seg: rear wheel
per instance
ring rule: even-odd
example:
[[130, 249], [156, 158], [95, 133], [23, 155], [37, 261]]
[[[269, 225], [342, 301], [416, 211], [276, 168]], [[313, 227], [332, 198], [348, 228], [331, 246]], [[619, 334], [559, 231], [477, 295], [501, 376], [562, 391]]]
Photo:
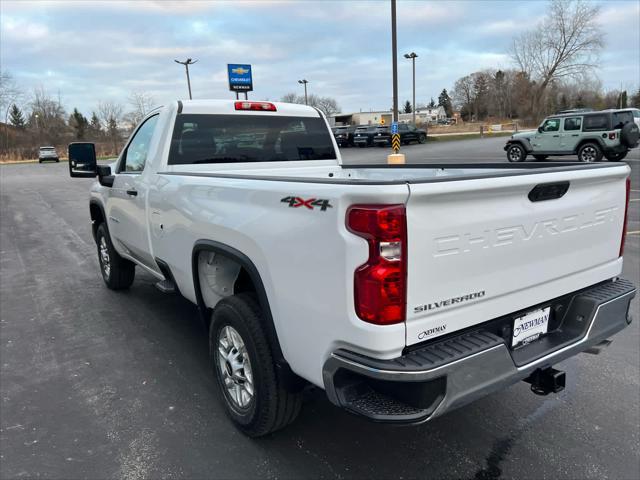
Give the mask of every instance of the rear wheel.
[[273, 354], [264, 329], [261, 310], [253, 294], [242, 293], [225, 298], [218, 303], [213, 312], [209, 335], [210, 355], [226, 412], [237, 427], [246, 434], [252, 437], [262, 436], [284, 427], [293, 421], [300, 411], [302, 394], [298, 392], [291, 392], [286, 389], [283, 380], [276, 370]]
[[589, 142], [581, 146], [578, 151], [578, 157], [580, 161], [588, 163], [593, 162], [597, 162], [601, 160], [603, 156], [603, 152], [599, 145], [595, 143]]
[[538, 161], [544, 161], [549, 157], [546, 155], [534, 155], [534, 158]]
[[108, 288], [115, 290], [120, 290], [129, 288], [133, 282], [135, 277], [135, 263], [121, 257], [115, 250], [111, 242], [107, 226], [103, 223], [98, 226], [96, 233], [96, 239], [100, 266], [103, 279]]
[[519, 143], [513, 143], [508, 146], [507, 151], [507, 157], [510, 162], [523, 162], [526, 158], [526, 153], [524, 149]]
[[605, 154], [605, 157], [610, 161], [620, 161], [624, 159], [627, 155], [629, 151], [625, 151], [623, 152], [615, 153], [611, 153]]

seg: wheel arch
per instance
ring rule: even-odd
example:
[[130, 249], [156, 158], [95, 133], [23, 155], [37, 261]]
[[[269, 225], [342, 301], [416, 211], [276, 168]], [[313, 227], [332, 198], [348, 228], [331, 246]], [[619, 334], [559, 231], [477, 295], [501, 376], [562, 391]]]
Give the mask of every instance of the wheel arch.
[[201, 239], [195, 242], [192, 252], [192, 275], [197, 306], [204, 324], [208, 329], [210, 320], [210, 309], [205, 303], [201, 288], [198, 268], [198, 258], [200, 253], [207, 251], [220, 254], [237, 263], [241, 268], [236, 283], [248, 277], [253, 286], [263, 313], [266, 333], [273, 352], [279, 361], [284, 361], [284, 358], [273, 319], [270, 306], [264, 285], [258, 270], [249, 257], [240, 251], [228, 245], [212, 240]]
[[527, 154], [532, 153], [533, 151], [529, 142], [528, 141], [526, 142], [522, 139], [509, 139], [507, 142], [507, 147], [512, 144], [518, 144], [524, 149]]
[[585, 138], [580, 140], [576, 146], [573, 154], [577, 154], [581, 147], [586, 144], [589, 143], [595, 143], [600, 147], [603, 152], [606, 150], [606, 146], [602, 139], [600, 137], [594, 136], [596, 137], [591, 137]]
[[106, 217], [103, 205], [100, 201], [93, 199], [89, 202], [90, 216], [92, 223], [92, 231], [94, 242], [96, 239], [97, 229], [100, 224], [104, 222], [107, 227], [108, 231], [108, 225], [106, 221]]

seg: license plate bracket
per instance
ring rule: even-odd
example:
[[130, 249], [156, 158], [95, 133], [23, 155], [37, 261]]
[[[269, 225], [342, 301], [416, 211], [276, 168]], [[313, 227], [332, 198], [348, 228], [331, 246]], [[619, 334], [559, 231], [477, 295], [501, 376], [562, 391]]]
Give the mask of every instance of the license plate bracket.
[[547, 333], [548, 329], [550, 313], [550, 307], [538, 309], [528, 312], [521, 316], [514, 318], [512, 336], [512, 348], [525, 345], [536, 340]]

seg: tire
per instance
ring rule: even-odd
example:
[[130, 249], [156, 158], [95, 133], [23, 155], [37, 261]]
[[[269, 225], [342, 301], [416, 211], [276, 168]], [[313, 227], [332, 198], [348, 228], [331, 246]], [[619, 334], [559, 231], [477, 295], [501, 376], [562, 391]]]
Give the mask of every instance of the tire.
[[39, 159], [39, 164], [42, 164], [43, 160], [41, 159]]
[[360, 143], [357, 145], [361, 148], [363, 148], [367, 145]]
[[589, 142], [582, 145], [578, 150], [577, 154], [580, 161], [587, 163], [597, 162], [601, 161], [603, 156], [603, 152], [600, 146], [597, 143]]
[[547, 155], [533, 155], [536, 161], [545, 161], [548, 157]]
[[629, 151], [623, 151], [625, 152], [615, 153], [611, 153], [605, 154], [605, 158], [609, 161], [620, 161], [624, 159], [627, 155]]
[[620, 141], [622, 145], [628, 148], [634, 148], [638, 143], [640, 139], [640, 130], [638, 126], [633, 121], [624, 125], [620, 133]]
[[418, 138], [418, 142], [419, 144], [423, 144], [426, 143], [427, 140], [426, 135], [420, 135]]
[[[263, 314], [253, 294], [242, 293], [227, 297], [220, 301], [213, 311], [209, 336], [210, 358], [220, 390], [220, 395], [227, 414], [239, 430], [251, 437], [259, 437], [280, 429], [294, 421], [301, 409], [302, 394], [287, 391], [277, 373], [273, 355], [262, 321]], [[250, 368], [247, 376], [247, 363]]]
[[508, 145], [507, 152], [507, 157], [509, 161], [513, 163], [517, 162], [521, 162], [525, 161], [527, 154], [523, 147], [518, 143], [513, 143]]
[[135, 263], [123, 258], [117, 253], [112, 244], [108, 230], [105, 223], [101, 223], [96, 230], [96, 240], [98, 251], [98, 256], [103, 279], [108, 288], [115, 290], [121, 290], [129, 288], [133, 283], [135, 276]]

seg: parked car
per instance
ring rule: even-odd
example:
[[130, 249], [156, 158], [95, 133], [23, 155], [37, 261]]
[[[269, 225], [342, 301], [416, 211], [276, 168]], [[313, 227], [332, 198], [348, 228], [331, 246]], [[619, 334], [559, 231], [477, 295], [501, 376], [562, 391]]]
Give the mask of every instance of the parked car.
[[373, 125], [364, 125], [356, 127], [353, 137], [354, 145], [361, 147], [365, 147], [373, 145], [373, 136], [377, 127]]
[[42, 163], [44, 161], [52, 161], [59, 162], [59, 158], [57, 152], [53, 146], [43, 146], [39, 148], [39, 163]]
[[385, 125], [380, 125], [375, 128], [373, 134], [373, 144], [380, 147], [387, 146], [391, 145], [391, 140], [390, 127]]
[[[406, 145], [412, 142], [425, 143], [427, 138], [427, 134], [426, 130], [417, 128], [411, 124], [400, 123], [398, 126], [398, 133], [400, 136], [401, 143]], [[389, 126], [378, 126], [373, 135], [373, 144], [380, 146], [391, 145], [391, 130]]]
[[339, 147], [347, 147], [354, 146], [354, 133], [357, 127], [355, 126], [339, 126], [332, 129], [334, 136], [335, 140]]
[[514, 134], [507, 142], [504, 149], [510, 162], [523, 162], [529, 154], [539, 161], [543, 161], [549, 156], [577, 155], [579, 160], [585, 162], [596, 162], [601, 160], [603, 156], [610, 161], [619, 161], [625, 158], [630, 149], [637, 147], [640, 137], [640, 130], [632, 109], [612, 109], [603, 111], [570, 113], [550, 116], [543, 121], [536, 131], [527, 131]]
[[640, 109], [636, 108], [630, 108], [632, 109], [628, 109], [631, 111], [634, 118], [634, 122], [640, 127]]
[[[157, 279], [161, 292], [181, 294], [196, 305], [206, 330], [213, 374], [226, 413], [242, 432], [260, 437], [294, 421], [302, 405], [302, 389], [309, 384], [324, 390], [332, 404], [374, 421], [396, 424], [419, 424], [522, 380], [531, 384], [532, 392], [544, 395], [564, 389], [565, 374], [552, 366], [584, 350], [601, 348], [604, 341], [630, 324], [629, 306], [637, 288], [621, 278], [630, 168], [625, 164], [561, 165], [530, 163], [514, 169], [503, 163], [399, 166], [345, 165], [323, 114], [306, 105], [232, 100], [192, 100], [169, 103], [146, 116], [132, 134], [114, 166], [97, 165], [94, 144], [77, 142], [68, 146], [71, 177], [98, 177], [90, 189], [89, 210], [102, 279], [112, 291], [130, 288], [137, 268]], [[110, 297], [113, 309], [125, 311], [142, 308], [134, 293]], [[519, 412], [504, 411], [505, 422], [519, 422]], [[91, 288], [67, 293], [88, 298], [95, 294]], [[94, 318], [108, 310], [102, 306], [86, 315]]]
[[427, 140], [427, 132], [425, 129], [419, 128], [412, 124], [400, 123], [398, 126], [398, 133], [400, 133], [401, 143], [405, 144], [409, 144], [413, 142], [421, 143], [425, 143]]

